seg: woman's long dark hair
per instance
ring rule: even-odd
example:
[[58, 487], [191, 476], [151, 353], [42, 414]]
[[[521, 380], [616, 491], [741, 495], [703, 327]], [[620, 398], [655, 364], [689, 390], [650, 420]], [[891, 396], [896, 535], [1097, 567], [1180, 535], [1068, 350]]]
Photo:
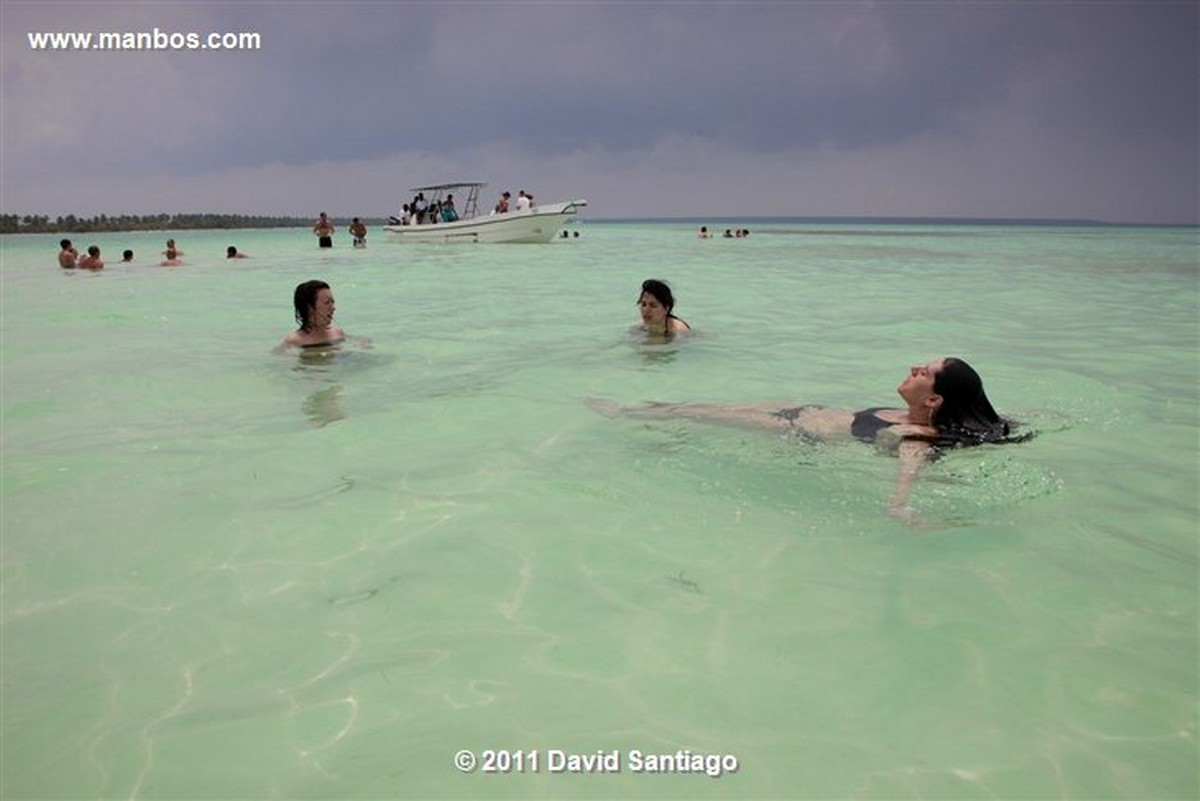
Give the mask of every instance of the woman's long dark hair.
[[942, 447], [956, 447], [992, 443], [1025, 441], [1032, 436], [1032, 431], [1013, 436], [1012, 429], [1015, 424], [999, 415], [987, 397], [980, 376], [969, 364], [959, 358], [947, 357], [934, 379], [934, 392], [942, 397], [942, 403], [932, 416], [931, 422], [938, 432], [935, 444]]
[[311, 314], [315, 307], [316, 300], [320, 290], [330, 288], [326, 282], [319, 280], [309, 280], [297, 286], [294, 293], [295, 318], [301, 330], [307, 332], [311, 330]]

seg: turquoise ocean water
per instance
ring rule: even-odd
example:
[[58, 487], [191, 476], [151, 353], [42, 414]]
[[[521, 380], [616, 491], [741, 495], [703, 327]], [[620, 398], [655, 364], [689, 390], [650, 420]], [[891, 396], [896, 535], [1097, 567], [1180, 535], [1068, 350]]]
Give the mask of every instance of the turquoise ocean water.
[[[0, 612], [3, 798], [1193, 798], [1197, 797], [1198, 457], [1200, 450], [1200, 276], [1197, 229], [757, 222], [747, 240], [696, 239], [696, 223], [580, 223], [579, 237], [543, 246], [397, 246], [372, 230], [368, 248], [319, 252], [309, 231], [176, 232], [185, 265], [156, 267], [167, 232], [74, 236], [81, 250], [95, 240], [110, 263], [102, 274], [63, 273], [55, 264], [58, 236], [0, 237], [3, 477]], [[912, 500], [926, 523], [909, 528], [885, 513], [896, 461], [859, 443], [806, 443], [767, 432], [600, 417], [584, 399], [889, 405], [909, 364], [959, 355], [980, 370], [996, 407], [1039, 431], [1030, 443], [954, 452], [925, 471]], [[291, 289], [315, 276], [333, 284], [339, 324], [356, 339], [327, 360], [269, 352], [292, 326]], [[629, 336], [641, 280], [669, 280], [695, 337], [651, 346]], [[683, 752], [721, 770], [652, 772], [635, 755]], [[566, 754], [601, 756], [605, 771], [558, 770]], [[114, 264], [124, 247], [137, 251], [134, 265]], [[224, 261], [230, 243], [253, 258]]]

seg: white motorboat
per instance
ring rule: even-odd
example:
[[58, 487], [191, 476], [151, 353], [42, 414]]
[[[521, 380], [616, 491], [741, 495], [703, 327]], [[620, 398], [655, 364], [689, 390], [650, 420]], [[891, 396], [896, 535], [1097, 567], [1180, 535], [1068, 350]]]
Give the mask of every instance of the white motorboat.
[[410, 190], [413, 195], [422, 194], [429, 207], [444, 204], [451, 198], [456, 212], [448, 220], [441, 216], [436, 222], [429, 220], [418, 224], [393, 217], [384, 229], [392, 241], [411, 242], [547, 243], [553, 241], [568, 219], [588, 203], [582, 199], [550, 204], [539, 204], [528, 209], [478, 214], [479, 191], [487, 184], [480, 182], [460, 182], [421, 187]]

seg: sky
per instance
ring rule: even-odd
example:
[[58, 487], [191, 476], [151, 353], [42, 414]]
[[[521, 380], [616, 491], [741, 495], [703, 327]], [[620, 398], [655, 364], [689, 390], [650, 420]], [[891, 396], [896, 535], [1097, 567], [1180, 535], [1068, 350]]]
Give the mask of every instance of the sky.
[[[1178, 224], [1200, 224], [1200, 2], [1182, 2], [653, 2], [114, 2], [2, 1], [0, 9], [0, 213], [23, 215], [201, 213], [382, 217], [396, 212], [415, 186], [458, 180], [486, 180], [485, 203], [504, 190], [528, 189], [542, 203], [581, 198], [590, 201], [584, 218], [789, 216], [1035, 218]], [[257, 33], [260, 49], [34, 50], [30, 32], [142, 32], [163, 34]]]

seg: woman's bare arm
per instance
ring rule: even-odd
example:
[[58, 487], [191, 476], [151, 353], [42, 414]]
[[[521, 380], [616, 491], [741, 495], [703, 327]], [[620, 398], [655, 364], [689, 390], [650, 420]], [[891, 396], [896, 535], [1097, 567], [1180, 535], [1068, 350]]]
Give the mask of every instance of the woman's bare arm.
[[908, 504], [912, 489], [917, 479], [919, 472], [929, 455], [930, 445], [922, 440], [906, 439], [901, 442], [898, 449], [899, 467], [897, 478], [889, 506], [889, 512], [909, 524], [919, 522], [919, 518]]

